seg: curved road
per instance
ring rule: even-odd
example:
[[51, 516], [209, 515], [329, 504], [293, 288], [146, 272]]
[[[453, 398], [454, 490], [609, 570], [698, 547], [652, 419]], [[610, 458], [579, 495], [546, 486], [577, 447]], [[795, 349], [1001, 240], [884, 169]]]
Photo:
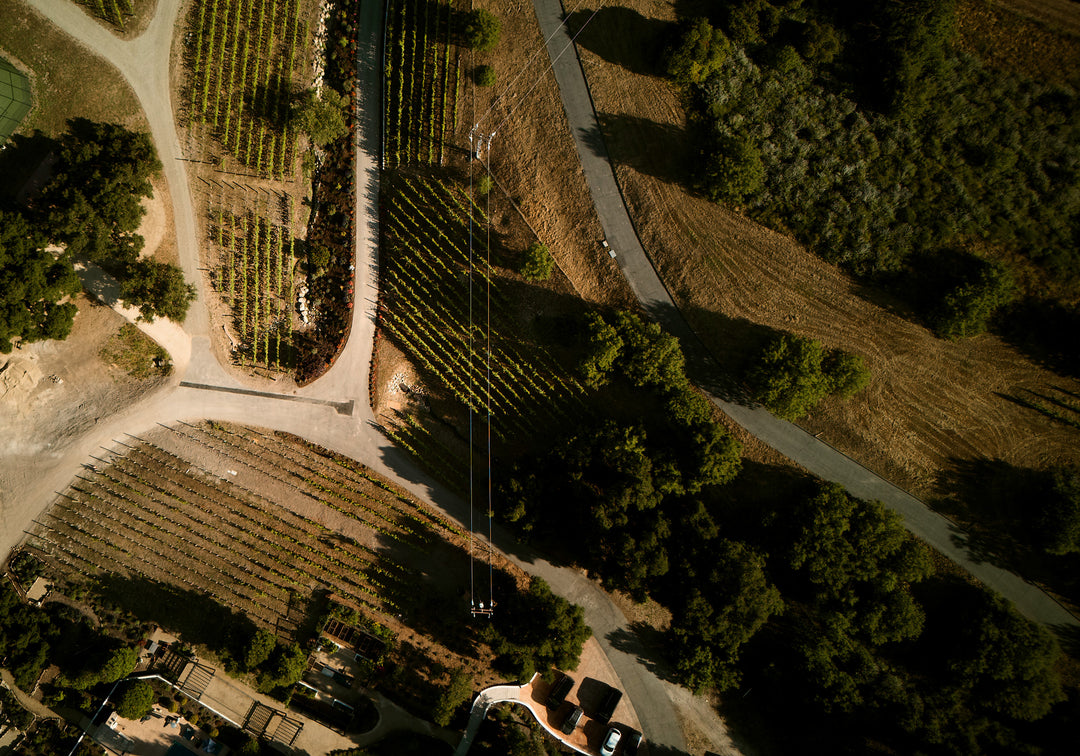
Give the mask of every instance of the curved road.
[[[752, 408], [709, 396], [718, 407], [750, 433], [818, 477], [840, 484], [858, 498], [879, 500], [902, 515], [907, 529], [1013, 602], [1021, 612], [1032, 619], [1056, 629], [1080, 626], [1080, 622], [1049, 595], [1011, 572], [974, 559], [958, 541], [962, 533], [951, 521], [930, 510], [925, 504], [792, 423], [777, 418], [763, 408]], [[605, 234], [618, 256], [619, 265], [643, 307], [680, 338], [685, 346], [697, 344], [697, 337], [686, 323], [653, 267], [635, 231], [602, 141], [595, 138], [601, 131], [576, 48], [573, 55], [562, 54], [572, 43], [565, 27], [561, 27], [563, 10], [560, 0], [533, 0], [533, 5], [545, 38], [564, 106], [589, 188]]]
[[[21, 538], [23, 529], [63, 491], [89, 455], [127, 435], [144, 433], [160, 424], [215, 418], [288, 431], [366, 464], [462, 523], [469, 521], [468, 505], [424, 473], [377, 430], [368, 400], [368, 368], [372, 352], [378, 266], [376, 229], [378, 193], [379, 98], [382, 3], [361, 3], [358, 98], [356, 303], [350, 337], [332, 369], [306, 388], [287, 394], [247, 391], [222, 369], [210, 349], [208, 317], [204, 307], [194, 306], [184, 324], [171, 385], [105, 421], [69, 445], [52, 469], [22, 490], [7, 492], [0, 552], [5, 555]], [[131, 40], [119, 40], [68, 0], [24, 0], [53, 23], [120, 71], [144, 108], [172, 197], [179, 255], [187, 279], [196, 282], [202, 302], [207, 294], [199, 266], [197, 230], [183, 155], [176, 131], [168, 81], [172, 33], [183, 5], [182, 0], [161, 0], [145, 33]], [[674, 687], [658, 679], [642, 663], [635, 651], [616, 650], [608, 639], [632, 637], [626, 619], [600, 588], [577, 571], [555, 566], [517, 545], [499, 530], [494, 543], [527, 572], [544, 577], [554, 591], [584, 606], [586, 619], [611, 661], [648, 737], [657, 744], [684, 751], [687, 746], [668, 690]]]

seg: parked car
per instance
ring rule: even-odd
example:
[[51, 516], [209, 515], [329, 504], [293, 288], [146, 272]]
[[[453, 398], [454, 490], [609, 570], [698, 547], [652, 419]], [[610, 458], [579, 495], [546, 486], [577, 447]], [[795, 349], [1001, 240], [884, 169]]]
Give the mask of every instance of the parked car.
[[563, 704], [567, 695], [573, 687], [575, 682], [572, 678], [567, 675], [563, 675], [560, 679], [555, 682], [550, 691], [546, 702], [546, 706], [551, 709], [556, 709]]
[[613, 756], [621, 738], [622, 732], [618, 729], [612, 726], [608, 731], [601, 745], [600, 751], [602, 756]]
[[629, 731], [622, 740], [623, 746], [623, 754], [626, 756], [636, 756], [643, 740], [642, 733], [635, 731]]
[[594, 718], [605, 724], [608, 723], [623, 694], [620, 690], [609, 686], [609, 687], [595, 713]]
[[579, 706], [575, 706], [566, 717], [560, 728], [563, 733], [569, 735], [573, 732], [581, 718], [584, 711]]

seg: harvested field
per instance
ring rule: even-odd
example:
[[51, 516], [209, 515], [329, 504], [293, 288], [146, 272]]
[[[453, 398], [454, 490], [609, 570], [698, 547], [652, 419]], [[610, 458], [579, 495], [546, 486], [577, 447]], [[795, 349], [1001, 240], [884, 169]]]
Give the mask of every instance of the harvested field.
[[848, 402], [828, 401], [801, 424], [863, 463], [920, 496], [932, 493], [941, 473], [965, 459], [988, 458], [1023, 467], [1037, 467], [1078, 457], [1080, 430], [1017, 401], [1032, 394], [1051, 394], [1056, 387], [1076, 394], [1080, 384], [1046, 371], [991, 334], [956, 342], [938, 340], [928, 330], [906, 318], [902, 305], [881, 291], [870, 290], [791, 240], [697, 196], [687, 189], [688, 166], [695, 160], [686, 133], [685, 114], [675, 88], [656, 71], [660, 41], [675, 12], [669, 4], [643, 0], [629, 0], [623, 8], [601, 10], [579, 38], [581, 56], [620, 183], [644, 244], [666, 284], [696, 330], [725, 365], [737, 374], [774, 330], [791, 331], [864, 356], [874, 376], [870, 389]]

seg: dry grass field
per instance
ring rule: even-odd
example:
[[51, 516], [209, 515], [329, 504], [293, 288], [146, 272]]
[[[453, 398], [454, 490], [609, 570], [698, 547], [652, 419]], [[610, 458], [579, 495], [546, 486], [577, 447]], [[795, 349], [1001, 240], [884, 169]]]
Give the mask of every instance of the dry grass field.
[[662, 33], [675, 14], [670, 3], [653, 0], [627, 0], [620, 8], [602, 8], [579, 38], [582, 59], [622, 188], [644, 244], [667, 285], [693, 326], [723, 363], [738, 372], [759, 345], [775, 330], [791, 331], [864, 356], [875, 378], [869, 389], [849, 402], [828, 401], [801, 424], [868, 466], [922, 496], [932, 495], [939, 480], [962, 461], [982, 458], [1002, 460], [1018, 467], [1037, 467], [1078, 457], [1080, 430], [1021, 404], [1039, 394], [1067, 402], [1080, 385], [1043, 369], [991, 334], [956, 342], [943, 341], [906, 317], [902, 305], [883, 292], [869, 289], [792, 240], [694, 194], [685, 184], [693, 155], [686, 141], [685, 113], [675, 88], [657, 72]]

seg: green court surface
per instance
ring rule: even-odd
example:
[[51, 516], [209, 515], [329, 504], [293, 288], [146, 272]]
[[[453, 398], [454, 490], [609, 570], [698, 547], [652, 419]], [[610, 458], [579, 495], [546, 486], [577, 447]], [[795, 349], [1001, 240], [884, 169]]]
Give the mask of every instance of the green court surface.
[[4, 144], [11, 135], [17, 128], [30, 109], [32, 104], [29, 83], [26, 77], [4, 59], [0, 58], [0, 145]]

